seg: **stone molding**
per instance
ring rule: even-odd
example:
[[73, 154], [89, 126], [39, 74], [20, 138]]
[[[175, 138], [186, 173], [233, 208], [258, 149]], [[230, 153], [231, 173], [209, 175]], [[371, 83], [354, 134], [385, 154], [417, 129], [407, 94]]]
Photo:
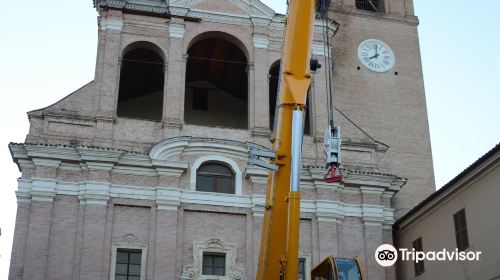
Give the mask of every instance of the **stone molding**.
[[183, 39], [184, 37], [185, 32], [185, 28], [184, 24], [170, 23], [169, 30], [169, 36], [172, 38], [176, 38]]
[[[313, 42], [312, 47], [312, 54], [314, 55], [321, 56], [325, 56], [325, 50], [326, 50], [329, 57], [330, 57], [332, 52], [330, 51], [332, 50], [331, 46], [327, 47], [323, 45], [325, 44], [322, 42]], [[321, 137], [323, 136], [322, 134]]]
[[230, 167], [234, 173], [235, 177], [235, 194], [240, 195], [242, 194], [242, 173], [237, 163], [233, 160], [227, 157], [218, 155], [206, 155], [208, 156], [203, 156], [199, 158], [194, 161], [191, 167], [190, 182], [190, 191], [196, 191], [196, 187], [197, 171], [198, 169], [203, 163], [212, 161], [217, 162], [225, 163], [230, 166]]
[[254, 34], [253, 37], [253, 44], [254, 48], [259, 49], [267, 49], [269, 44], [269, 40], [268, 35], [258, 34]]
[[[245, 270], [236, 263], [237, 249], [236, 244], [227, 243], [220, 239], [216, 238], [210, 238], [205, 241], [193, 241], [193, 263], [185, 266], [182, 271], [181, 280], [206, 280], [210, 279], [225, 280], [246, 280], [247, 278]], [[203, 253], [205, 252], [220, 253], [225, 254], [225, 276], [216, 276], [202, 275], [202, 269]]]
[[[245, 208], [251, 210], [254, 216], [259, 217], [264, 215], [265, 196], [257, 194], [247, 195], [229, 194], [191, 191], [178, 188], [129, 186], [90, 181], [77, 183], [33, 178], [33, 180], [19, 179], [16, 195], [19, 203], [28, 203], [32, 200], [51, 202], [56, 195], [73, 195], [78, 197], [82, 205], [87, 204], [101, 206], [106, 206], [111, 198], [135, 199], [155, 201], [159, 210], [176, 211], [181, 204], [192, 204], [218, 206]], [[302, 199], [300, 212], [306, 214], [316, 214], [319, 221], [340, 223], [346, 217], [359, 217], [366, 223], [381, 225], [391, 225], [394, 221], [394, 209], [380, 205], [366, 204], [351, 204], [333, 200], [318, 200]], [[341, 187], [333, 190], [341, 194], [345, 193], [361, 195], [361, 191]]]
[[[140, 12], [155, 13], [161, 15], [166, 15], [170, 14], [176, 16], [198, 18], [203, 21], [227, 24], [246, 26], [250, 27], [257, 26], [267, 27], [274, 29], [283, 30], [285, 26], [285, 16], [276, 13], [260, 1], [248, 0], [230, 0], [232, 4], [242, 9], [246, 14], [236, 14], [196, 9], [191, 7], [196, 3], [202, 0], [172, 0], [167, 2], [163, 1], [153, 1], [139, 0], [132, 2], [125, 0], [94, 0], [94, 5], [98, 11], [102, 8], [110, 8], [131, 10]], [[324, 23], [319, 20], [315, 20], [314, 32], [318, 33], [322, 33], [324, 29]], [[328, 23], [328, 32], [332, 35], [337, 32], [339, 25], [333, 21]]]
[[[240, 163], [247, 160], [249, 148], [268, 149], [255, 143], [209, 138], [182, 136], [166, 139], [151, 147], [149, 154], [134, 153], [121, 150], [82, 146], [74, 147], [55, 145], [11, 144], [10, 147], [13, 158], [21, 168], [34, 168], [38, 166], [50, 169], [68, 171], [76, 174], [75, 181], [36, 177], [29, 179], [20, 179], [17, 194], [18, 203], [28, 203], [32, 201], [53, 202], [55, 195], [71, 195], [78, 196], [80, 203], [102, 206], [107, 206], [110, 199], [117, 198], [150, 200], [156, 202], [157, 208], [162, 210], [175, 211], [184, 203], [193, 204], [246, 208], [252, 211], [253, 216], [263, 216], [265, 199], [263, 195], [249, 193], [243, 190], [243, 177], [255, 188], [266, 188], [268, 170]], [[394, 210], [385, 204], [406, 183], [406, 179], [390, 174], [375, 172], [373, 168], [363, 167], [350, 167], [345, 172], [345, 178], [342, 183], [328, 184], [322, 180], [326, 171], [323, 167], [303, 166], [301, 173], [301, 187], [304, 191], [327, 190], [336, 199], [326, 200], [302, 200], [301, 212], [316, 214], [319, 221], [340, 223], [345, 216], [362, 218], [366, 225], [391, 225], [394, 221]], [[236, 176], [236, 194], [226, 194], [195, 191], [196, 169], [204, 162], [214, 160], [224, 162], [230, 165]], [[131, 175], [145, 177], [168, 177], [171, 185], [128, 185], [112, 184], [107, 178], [103, 181], [87, 180], [85, 174], [92, 173], [114, 175]], [[338, 199], [344, 195], [360, 197], [375, 195], [381, 198], [380, 205], [344, 203]], [[190, 185], [179, 188], [178, 181], [188, 170], [191, 166], [188, 181]]]
[[100, 22], [100, 28], [103, 30], [110, 30], [121, 31], [123, 27], [124, 24], [122, 19], [110, 18], [102, 18], [102, 20]]
[[115, 280], [116, 259], [117, 249], [141, 249], [141, 269], [140, 280], [146, 279], [147, 258], [148, 252], [148, 245], [140, 242], [137, 237], [133, 234], [126, 234], [126, 235], [118, 237], [113, 238], [113, 241], [111, 255], [110, 271], [110, 275], [109, 280]]

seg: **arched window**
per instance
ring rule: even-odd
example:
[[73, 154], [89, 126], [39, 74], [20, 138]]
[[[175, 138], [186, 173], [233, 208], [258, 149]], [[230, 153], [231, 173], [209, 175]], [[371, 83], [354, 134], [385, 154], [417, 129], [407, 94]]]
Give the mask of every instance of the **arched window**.
[[214, 33], [202, 34], [202, 38], [191, 45], [188, 50], [188, 58], [186, 68], [185, 107], [185, 123], [190, 124], [247, 129], [248, 123], [248, 88], [247, 59], [244, 53], [236, 44], [236, 40], [228, 35], [216, 32]]
[[117, 110], [117, 116], [124, 117], [161, 121], [163, 104], [164, 72], [164, 60], [160, 54], [155, 50], [156, 46], [143, 42], [132, 46], [125, 53], [122, 60], [120, 78], [119, 92]]
[[196, 176], [196, 190], [198, 191], [213, 192], [226, 193], [235, 194], [235, 176], [233, 171], [227, 166], [223, 164], [216, 162], [209, 162], [205, 163], [198, 168]]
[[381, 13], [384, 12], [384, 0], [356, 0], [355, 3], [357, 9], [360, 10], [364, 10], [373, 12], [377, 12]]
[[[270, 113], [269, 118], [270, 124], [269, 128], [273, 131], [274, 125], [275, 114], [277, 109], [276, 104], [277, 106], [277, 97], [279, 80], [280, 70], [280, 59], [279, 61], [274, 62], [271, 67], [269, 71], [269, 111]], [[309, 105], [310, 93], [309, 93], [306, 101], [306, 105], [304, 125], [304, 134], [310, 135], [310, 110]]]

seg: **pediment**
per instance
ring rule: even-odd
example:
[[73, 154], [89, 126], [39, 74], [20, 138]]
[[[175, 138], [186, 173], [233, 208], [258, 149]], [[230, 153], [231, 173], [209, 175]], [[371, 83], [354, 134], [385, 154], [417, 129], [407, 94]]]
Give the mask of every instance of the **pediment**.
[[179, 136], [165, 139], [152, 147], [149, 152], [149, 156], [154, 163], [157, 162], [178, 161], [185, 156], [214, 155], [218, 155], [246, 161], [248, 158], [248, 150], [251, 148], [255, 148], [261, 150], [268, 151], [269, 149], [263, 146], [250, 142], [242, 142], [231, 140], [208, 138], [185, 136]]
[[243, 8], [239, 7], [232, 2], [234, 1], [224, 0], [205, 0], [203, 1], [199, 1], [193, 4], [191, 7], [193, 9], [223, 13], [243, 15], [248, 15], [248, 11], [244, 10]]
[[237, 15], [242, 15], [254, 17], [273, 18], [275, 14], [274, 10], [270, 8], [263, 3], [257, 0], [171, 0], [169, 4], [173, 7], [182, 8], [187, 8], [191, 10], [197, 10]]

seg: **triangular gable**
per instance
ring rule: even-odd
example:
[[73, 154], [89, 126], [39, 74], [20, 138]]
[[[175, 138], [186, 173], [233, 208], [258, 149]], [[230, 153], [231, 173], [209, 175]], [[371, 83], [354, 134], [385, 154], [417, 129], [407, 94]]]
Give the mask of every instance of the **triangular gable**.
[[274, 10], [270, 8], [263, 3], [257, 0], [171, 0], [169, 5], [174, 8], [186, 8], [191, 9], [211, 11], [215, 11], [221, 13], [240, 14], [245, 15], [249, 15], [253, 17], [273, 18], [275, 14]]

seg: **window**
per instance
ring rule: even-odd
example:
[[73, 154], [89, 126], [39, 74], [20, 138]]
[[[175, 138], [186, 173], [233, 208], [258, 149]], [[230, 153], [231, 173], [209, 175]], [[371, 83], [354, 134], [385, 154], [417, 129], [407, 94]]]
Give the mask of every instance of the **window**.
[[228, 193], [235, 194], [235, 180], [233, 171], [227, 166], [223, 164], [212, 162], [201, 165], [197, 171], [196, 184], [196, 190], [199, 191], [211, 192]]
[[141, 268], [142, 250], [138, 249], [117, 249], [116, 256], [115, 276], [115, 280], [141, 280]]
[[125, 52], [121, 64], [121, 68], [117, 110], [117, 116], [122, 117], [160, 121], [162, 117], [164, 78], [164, 60], [160, 54], [161, 52], [158, 47], [146, 42], [138, 42], [128, 47]]
[[466, 220], [466, 216], [465, 209], [462, 209], [453, 215], [454, 221], [455, 230], [456, 242], [458, 250], [462, 251], [468, 248], [469, 246], [467, 227]]
[[306, 259], [304, 258], [299, 258], [298, 273], [298, 280], [306, 280], [306, 274], [305, 263]]
[[186, 68], [184, 114], [184, 121], [188, 124], [246, 129], [248, 125], [248, 61], [243, 49], [243, 45], [239, 40], [228, 34], [220, 32], [208, 32], [200, 35], [194, 39], [187, 52], [188, 54]]
[[[217, 238], [211, 238], [205, 241], [193, 241], [193, 264], [186, 264], [182, 270], [182, 274], [180, 279], [196, 279], [200, 280], [204, 279], [208, 280], [221, 279], [247, 279], [245, 269], [239, 266], [236, 262], [237, 251], [236, 244], [227, 243]], [[194, 274], [196, 277], [192, 278]]]
[[383, 5], [384, 0], [356, 0], [355, 4], [357, 9], [359, 10], [363, 10], [373, 12], [383, 12]]
[[204, 252], [203, 255], [203, 261], [202, 274], [205, 275], [209, 275], [224, 276], [225, 274], [225, 268], [226, 254], [222, 253], [216, 253]]
[[[424, 273], [425, 269], [424, 265], [424, 261], [419, 261], [418, 264], [415, 260], [414, 265], [415, 273], [415, 277], [420, 275]], [[423, 251], [422, 240], [422, 238], [420, 237], [414, 241], [412, 245], [416, 252], [420, 252]]]

